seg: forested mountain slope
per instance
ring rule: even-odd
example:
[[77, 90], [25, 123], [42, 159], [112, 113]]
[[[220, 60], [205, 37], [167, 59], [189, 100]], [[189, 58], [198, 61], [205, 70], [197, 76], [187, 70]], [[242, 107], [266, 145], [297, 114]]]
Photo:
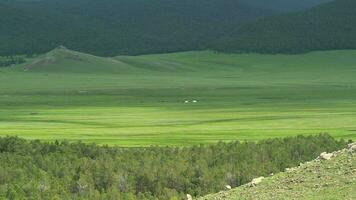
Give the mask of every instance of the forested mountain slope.
[[223, 37], [220, 41], [216, 42], [214, 48], [217, 50], [229, 52], [250, 52], [273, 53], [295, 53], [306, 52], [314, 50], [347, 49], [352, 49], [356, 48], [356, 1], [352, 0], [336, 0], [330, 3], [324, 4], [304, 12], [300, 12], [292, 14], [287, 14], [265, 18], [252, 23], [244, 24], [228, 37]]
[[66, 41], [72, 41], [80, 44], [80, 38], [84, 40], [92, 35], [95, 35], [95, 30], [100, 28], [100, 24], [96, 23], [93, 27], [94, 22], [89, 22], [74, 18], [68, 15], [54, 13], [40, 8], [28, 8], [25, 6], [18, 6], [0, 3], [0, 55], [29, 54], [48, 51], [48, 47], [55, 46], [59, 46], [56, 44]]
[[251, 6], [240, 1], [230, 0], [153, 0], [149, 1], [143, 0], [77, 0], [73, 1], [65, 0], [30, 1], [11, 1], [1, 0], [0, 5], [0, 55], [29, 54], [46, 52], [60, 45], [64, 45], [72, 49], [94, 54], [107, 56], [129, 54], [141, 54], [190, 50], [197, 49], [204, 49], [210, 41], [217, 39], [244, 22], [268, 15], [273, 14], [273, 12]]
[[242, 24], [259, 18], [287, 11], [304, 9], [329, 0], [298, 1], [294, 0], [282, 1], [278, 0], [268, 1], [256, 0], [252, 1], [242, 0], [126, 0], [8, 0], [0, 0], [0, 55], [31, 54], [44, 53], [60, 45], [64, 45], [75, 50], [103, 56], [124, 55], [130, 55], [192, 50], [207, 49], [212, 41], [229, 36], [230, 32]]
[[310, 8], [319, 4], [320, 4], [332, 1], [333, 0], [267, 0], [269, 1], [263, 0], [242, 0], [251, 5], [256, 6], [263, 8], [268, 9], [285, 12], [302, 10]]

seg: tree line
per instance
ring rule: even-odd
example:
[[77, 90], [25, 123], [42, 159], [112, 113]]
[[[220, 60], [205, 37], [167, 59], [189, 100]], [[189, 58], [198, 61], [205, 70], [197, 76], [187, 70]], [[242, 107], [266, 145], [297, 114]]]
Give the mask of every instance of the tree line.
[[44, 142], [36, 140], [30, 141], [14, 137], [8, 137], [0, 138], [0, 199], [120, 199], [124, 200], [149, 199], [153, 200], [160, 199], [182, 199], [188, 193], [194, 196], [200, 196], [222, 190], [226, 184], [235, 187], [247, 183], [253, 178], [283, 171], [284, 169], [315, 158], [322, 152], [326, 151], [330, 152], [345, 147], [347, 142], [343, 140], [339, 141], [328, 135], [322, 135], [289, 137], [291, 138], [270, 139], [257, 142], [235, 142], [193, 146], [189, 147], [155, 147], [127, 148], [103, 146], [78, 142], [72, 143], [66, 141]]
[[8, 67], [12, 65], [20, 64], [26, 62], [25, 57], [23, 56], [7, 56], [1, 57], [0, 55], [0, 68], [3, 67]]

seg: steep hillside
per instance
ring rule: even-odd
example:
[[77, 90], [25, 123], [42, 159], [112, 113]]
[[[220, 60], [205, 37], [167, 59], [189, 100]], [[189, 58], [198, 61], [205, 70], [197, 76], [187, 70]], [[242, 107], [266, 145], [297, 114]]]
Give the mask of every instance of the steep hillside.
[[[257, 184], [256, 179], [250, 183], [232, 190], [218, 193], [201, 198], [200, 200], [222, 200], [227, 199], [232, 200], [236, 199], [243, 200], [261, 199], [259, 200], [280, 199], [321, 199], [325, 200], [332, 199], [356, 199], [356, 143], [354, 143], [349, 145], [349, 149], [345, 149], [331, 154], [323, 154], [316, 160], [303, 164], [298, 167], [289, 169], [285, 172], [263, 179], [262, 182]], [[332, 156], [330, 160], [328, 156]]]
[[249, 23], [241, 27], [234, 33], [227, 37], [222, 38], [216, 44], [214, 48], [221, 51], [232, 52], [250, 52], [273, 53], [297, 53], [315, 50], [346, 49], [352, 49], [356, 48], [356, 1], [352, 0], [336, 0], [330, 3], [325, 4], [304, 12], [300, 12], [292, 14], [288, 14], [265, 18], [252, 23]]
[[111, 56], [129, 54], [141, 54], [201, 49], [206, 48], [209, 42], [223, 36], [231, 29], [251, 20], [275, 13], [244, 4], [240, 1], [230, 0], [154, 0], [150, 1], [142, 0], [78, 0], [14, 1], [0, 0], [0, 55], [44, 53], [62, 44], [72, 49], [97, 55]]

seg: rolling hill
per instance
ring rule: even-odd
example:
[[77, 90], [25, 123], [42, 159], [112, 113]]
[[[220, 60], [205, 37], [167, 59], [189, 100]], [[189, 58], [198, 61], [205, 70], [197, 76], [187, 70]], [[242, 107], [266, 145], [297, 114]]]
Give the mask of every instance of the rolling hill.
[[28, 72], [56, 73], [84, 73], [89, 74], [122, 73], [126, 74], [132, 72], [137, 71], [138, 69], [117, 59], [111, 58], [98, 57], [92, 55], [70, 50], [63, 46], [60, 46], [43, 55], [34, 58], [25, 63], [15, 67], [15, 70], [18, 70]]
[[356, 1], [352, 0], [336, 0], [316, 7], [307, 11], [264, 18], [251, 23], [247, 23], [239, 28], [232, 34], [228, 37], [221, 38], [214, 48], [219, 51], [232, 52], [249, 52], [272, 53], [298, 53], [316, 50], [347, 49], [352, 49], [356, 48]]

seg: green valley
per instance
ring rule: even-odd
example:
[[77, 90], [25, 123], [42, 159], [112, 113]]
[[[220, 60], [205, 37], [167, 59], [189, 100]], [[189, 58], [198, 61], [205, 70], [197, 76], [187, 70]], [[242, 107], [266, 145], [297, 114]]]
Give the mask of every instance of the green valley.
[[136, 56], [122, 56], [105, 58], [77, 52], [61, 47], [43, 55], [27, 59], [27, 63], [0, 69], [0, 135], [19, 136], [27, 139], [56, 140], [81, 140], [85, 142], [125, 146], [171, 145], [178, 146], [236, 140], [256, 140], [305, 134], [329, 133], [336, 138], [355, 139], [356, 101], [356, 50], [317, 52], [297, 55], [227, 54], [203, 51]]

